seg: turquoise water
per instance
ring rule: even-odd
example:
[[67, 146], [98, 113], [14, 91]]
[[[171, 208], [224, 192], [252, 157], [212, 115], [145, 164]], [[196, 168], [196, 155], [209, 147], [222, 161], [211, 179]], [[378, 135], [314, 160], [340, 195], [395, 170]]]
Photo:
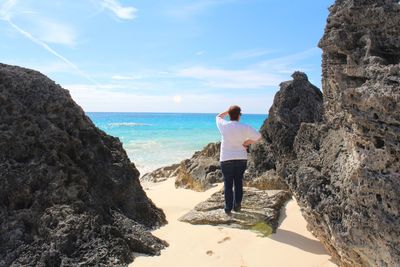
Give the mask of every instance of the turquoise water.
[[[191, 157], [194, 152], [201, 149], [210, 142], [215, 142], [220, 140], [220, 136], [215, 124], [215, 114], [168, 113], [113, 113], [89, 112], [87, 114], [96, 125], [110, 135], [119, 137], [131, 161], [133, 161], [142, 174], [153, 170], [160, 167], [179, 162], [184, 159]], [[241, 119], [242, 122], [250, 125], [259, 130], [267, 115], [244, 114]]]

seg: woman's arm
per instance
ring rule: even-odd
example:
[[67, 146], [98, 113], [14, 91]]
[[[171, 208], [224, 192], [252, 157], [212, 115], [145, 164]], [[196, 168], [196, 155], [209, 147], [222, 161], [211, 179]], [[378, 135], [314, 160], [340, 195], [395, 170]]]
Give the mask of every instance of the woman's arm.
[[228, 111], [224, 111], [224, 112], [218, 114], [217, 117], [224, 119], [228, 114], [229, 112]]
[[245, 141], [242, 145], [246, 148], [252, 144], [256, 143], [259, 139], [262, 139], [260, 138], [256, 140], [251, 140], [249, 139]]

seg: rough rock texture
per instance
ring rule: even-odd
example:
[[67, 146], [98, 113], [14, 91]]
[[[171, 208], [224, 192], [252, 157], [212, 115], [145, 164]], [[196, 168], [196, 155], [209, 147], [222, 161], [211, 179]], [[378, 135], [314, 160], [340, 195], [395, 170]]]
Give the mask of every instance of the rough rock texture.
[[173, 164], [168, 166], [159, 168], [149, 173], [144, 174], [140, 179], [142, 181], [147, 181], [155, 183], [160, 182], [162, 182], [170, 178], [175, 177], [177, 176], [178, 168], [179, 170], [180, 163], [176, 163], [178, 164]]
[[160, 182], [170, 178], [176, 178], [175, 183], [176, 187], [181, 187], [198, 191], [204, 191], [212, 187], [217, 183], [223, 181], [219, 160], [220, 147], [220, 143], [210, 143], [200, 151], [195, 152], [191, 158], [184, 160], [180, 163], [160, 168], [152, 172], [146, 174], [140, 179], [144, 181]]
[[216, 182], [222, 182], [222, 173], [220, 167], [219, 159], [220, 143], [210, 143], [202, 150], [195, 153], [194, 154], [191, 159], [188, 159], [181, 162], [177, 175], [175, 182], [176, 187], [180, 187], [187, 188], [198, 191], [204, 191], [212, 187]]
[[256, 189], [267, 190], [288, 190], [288, 188], [286, 184], [280, 175], [277, 174], [275, 170], [271, 169], [258, 176], [254, 177], [251, 177], [247, 172], [245, 173], [244, 182], [244, 186], [258, 188]]
[[[296, 135], [301, 123], [314, 122], [318, 122], [322, 120], [322, 109], [323, 103], [322, 94], [320, 90], [309, 82], [306, 74], [297, 71], [292, 74], [293, 80], [284, 82], [280, 84], [280, 89], [275, 96], [267, 118], [260, 130], [264, 140], [252, 146], [249, 161], [248, 173], [250, 177], [255, 177], [270, 176], [271, 170], [277, 170], [273, 177], [280, 176], [285, 162], [290, 162], [295, 156], [293, 153], [293, 143]], [[269, 178], [273, 181], [277, 178]], [[282, 185], [285, 182], [281, 181]]]
[[32, 70], [0, 64], [0, 266], [75, 266], [79, 265], [92, 266], [123, 266], [133, 260], [133, 251], [155, 255], [167, 244], [151, 235], [148, 230], [166, 224], [165, 215], [146, 196], [138, 180], [139, 173], [129, 160], [118, 139], [107, 135], [96, 127], [71, 98], [68, 92], [41, 74]]
[[400, 126], [400, 5], [397, 0], [339, 0], [331, 7], [325, 33], [319, 44], [323, 51], [324, 124], [302, 124], [294, 144], [294, 150], [298, 158], [285, 169], [287, 181], [299, 204], [308, 223], [308, 227], [323, 243], [340, 266], [400, 266]]
[[242, 204], [242, 208], [240, 212], [233, 212], [231, 216], [226, 215], [223, 209], [224, 207], [224, 196], [223, 191], [216, 192], [207, 200], [198, 204], [194, 209], [180, 218], [179, 220], [193, 224], [227, 225], [235, 228], [261, 230], [262, 232], [269, 228], [271, 234], [277, 230], [281, 207], [292, 197], [288, 191], [278, 190], [261, 190], [254, 188], [244, 188], [244, 196]]

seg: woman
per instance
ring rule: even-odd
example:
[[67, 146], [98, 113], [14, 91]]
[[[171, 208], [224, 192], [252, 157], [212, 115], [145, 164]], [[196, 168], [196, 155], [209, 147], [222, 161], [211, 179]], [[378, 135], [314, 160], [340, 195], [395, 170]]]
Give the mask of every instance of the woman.
[[[241, 204], [243, 196], [243, 175], [247, 166], [247, 147], [260, 139], [262, 135], [256, 130], [247, 124], [240, 123], [241, 113], [241, 108], [235, 105], [230, 107], [228, 110], [217, 115], [216, 119], [216, 123], [222, 137], [220, 156], [221, 168], [224, 179], [225, 213], [231, 215], [232, 208], [235, 212], [239, 212], [241, 208]], [[229, 114], [230, 122], [223, 119]]]

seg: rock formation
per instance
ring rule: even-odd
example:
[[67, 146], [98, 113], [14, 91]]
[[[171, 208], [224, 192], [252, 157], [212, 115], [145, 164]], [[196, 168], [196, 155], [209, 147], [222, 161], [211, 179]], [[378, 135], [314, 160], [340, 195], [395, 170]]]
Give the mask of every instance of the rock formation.
[[137, 252], [155, 255], [167, 244], [150, 234], [148, 230], [166, 223], [165, 215], [146, 196], [139, 182], [139, 172], [129, 160], [119, 140], [106, 134], [97, 128], [71, 98], [68, 92], [41, 74], [32, 70], [0, 64], [0, 266], [75, 266], [79, 265], [92, 266], [124, 266], [133, 260], [133, 252]]
[[174, 164], [167, 166], [159, 168], [149, 173], [144, 174], [140, 179], [142, 181], [146, 181], [155, 183], [160, 182], [162, 182], [170, 178], [175, 177], [176, 177], [179, 170], [180, 164], [181, 163], [176, 163], [178, 164]]
[[222, 173], [220, 167], [219, 159], [220, 143], [210, 143], [202, 150], [195, 153], [194, 154], [191, 159], [188, 159], [181, 162], [177, 175], [175, 182], [176, 187], [181, 187], [190, 189], [198, 191], [204, 191], [212, 187], [216, 182], [222, 182]]
[[320, 90], [309, 82], [306, 74], [297, 71], [292, 74], [293, 81], [287, 81], [280, 84], [280, 89], [276, 94], [274, 98], [273, 104], [269, 110], [269, 114], [260, 131], [264, 140], [252, 147], [249, 162], [249, 175], [252, 177], [258, 177], [264, 175], [268, 175], [270, 170], [276, 170], [279, 177], [281, 175], [282, 165], [296, 156], [293, 153], [293, 143], [298, 130], [299, 130], [301, 123], [314, 122], [318, 122], [322, 120], [322, 109], [323, 103], [322, 94]]
[[180, 163], [157, 169], [154, 171], [146, 174], [140, 179], [143, 181], [159, 182], [163, 181], [167, 178], [175, 178], [175, 183], [176, 187], [180, 187], [190, 189], [197, 191], [204, 191], [212, 187], [217, 183], [223, 181], [219, 160], [220, 147], [220, 143], [211, 143], [207, 145], [200, 151], [195, 152], [191, 158], [184, 160]]
[[400, 258], [400, 104], [400, 6], [397, 0], [338, 0], [330, 9], [330, 13], [324, 35], [319, 44], [323, 51], [323, 64], [324, 122], [320, 124], [302, 124], [294, 143], [294, 150], [298, 159], [284, 169], [286, 180], [301, 207], [309, 228], [323, 243], [340, 266], [400, 266]]
[[180, 218], [179, 220], [193, 224], [225, 225], [236, 228], [245, 229], [250, 229], [258, 231], [264, 235], [269, 235], [277, 230], [281, 207], [292, 197], [288, 191], [280, 190], [261, 190], [254, 188], [244, 188], [244, 195], [241, 212], [233, 212], [231, 216], [226, 215], [224, 211], [224, 198], [223, 191], [216, 192], [207, 200], [198, 204], [194, 209]]

